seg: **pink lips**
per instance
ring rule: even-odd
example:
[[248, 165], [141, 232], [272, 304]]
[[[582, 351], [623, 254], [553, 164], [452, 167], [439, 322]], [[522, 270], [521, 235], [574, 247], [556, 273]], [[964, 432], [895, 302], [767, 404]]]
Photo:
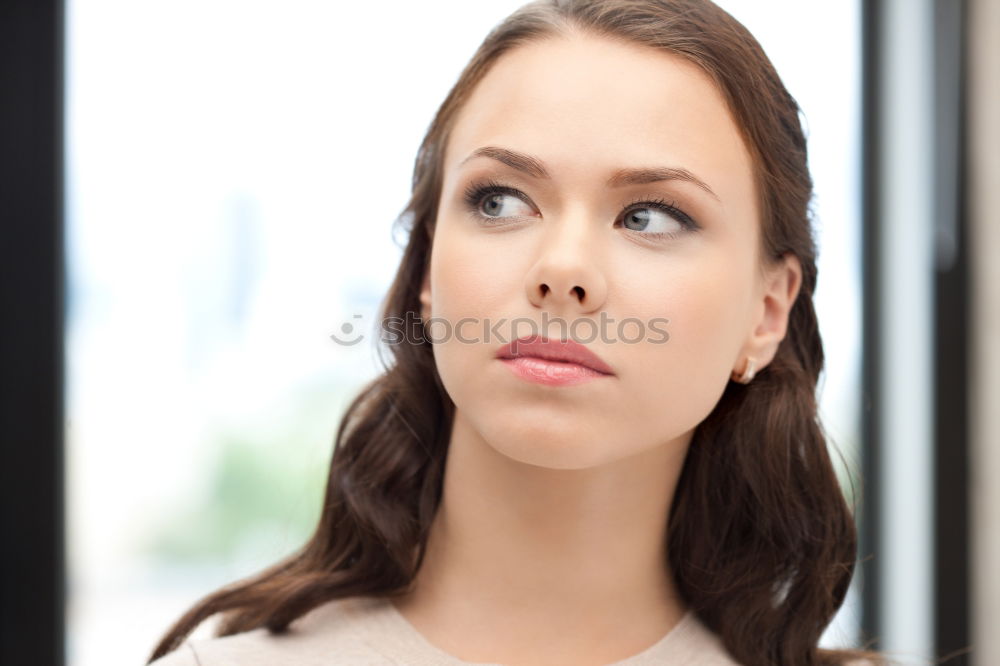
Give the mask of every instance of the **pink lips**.
[[551, 385], [570, 385], [614, 375], [613, 370], [600, 358], [584, 346], [571, 340], [549, 340], [540, 336], [528, 336], [514, 341], [498, 350], [496, 357], [507, 365], [516, 374], [525, 380]]

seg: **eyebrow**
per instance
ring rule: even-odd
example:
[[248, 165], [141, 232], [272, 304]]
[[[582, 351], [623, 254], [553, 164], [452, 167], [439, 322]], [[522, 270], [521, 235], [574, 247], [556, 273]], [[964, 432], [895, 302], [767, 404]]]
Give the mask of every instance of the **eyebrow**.
[[[641, 185], [665, 181], [678, 180], [691, 183], [706, 192], [718, 201], [721, 201], [717, 194], [702, 180], [686, 169], [678, 167], [645, 167], [641, 168], [625, 168], [615, 171], [606, 182], [607, 187], [612, 188], [630, 185]], [[542, 161], [530, 155], [499, 147], [487, 146], [476, 149], [459, 164], [461, 166], [473, 159], [483, 157], [493, 159], [536, 179], [552, 179]]]

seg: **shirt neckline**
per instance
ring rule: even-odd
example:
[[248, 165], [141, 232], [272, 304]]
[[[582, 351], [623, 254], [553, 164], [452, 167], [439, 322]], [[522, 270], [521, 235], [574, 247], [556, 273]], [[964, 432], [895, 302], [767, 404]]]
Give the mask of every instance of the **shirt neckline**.
[[[433, 657], [435, 661], [450, 666], [504, 666], [494, 662], [468, 662], [446, 652], [432, 643], [413, 625], [402, 615], [389, 598], [379, 598], [376, 603], [381, 602], [384, 618], [400, 632], [407, 637], [409, 642], [418, 645], [428, 658]], [[606, 666], [626, 666], [654, 656], [666, 655], [669, 648], [673, 646], [696, 620], [693, 610], [689, 609], [673, 627], [657, 641], [640, 652]], [[384, 652], [381, 646], [376, 646], [379, 650]]]

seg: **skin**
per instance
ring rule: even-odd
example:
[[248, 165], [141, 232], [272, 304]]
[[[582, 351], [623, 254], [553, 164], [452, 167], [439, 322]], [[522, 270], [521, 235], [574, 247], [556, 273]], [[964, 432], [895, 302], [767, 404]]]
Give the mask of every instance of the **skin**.
[[[616, 373], [581, 385], [554, 387], [524, 381], [494, 356], [501, 343], [532, 332], [528, 327], [504, 331], [504, 340], [484, 340], [481, 325], [464, 328], [467, 343], [452, 337], [435, 341], [434, 357], [443, 382], [456, 407], [441, 503], [413, 591], [396, 602], [397, 609], [431, 643], [462, 660], [511, 664], [607, 664], [637, 654], [663, 638], [688, 609], [677, 595], [667, 563], [664, 536], [673, 495], [694, 429], [715, 407], [733, 371], [741, 371], [749, 354], [761, 369], [774, 357], [801, 281], [801, 268], [793, 256], [763, 266], [758, 252], [760, 227], [751, 157], [718, 89], [700, 69], [681, 58], [639, 46], [578, 33], [520, 46], [501, 57], [475, 89], [458, 117], [444, 155], [444, 178], [429, 270], [420, 294], [424, 317], [486, 320], [577, 320], [669, 318], [667, 343], [622, 342], [612, 325], [606, 339], [589, 339], [593, 328], [580, 327], [575, 334]], [[605, 182], [618, 168], [683, 167], [709, 186], [714, 196], [692, 182], [674, 180], [609, 189]], [[486, 177], [518, 190], [524, 198], [501, 194], [479, 210], [493, 215], [489, 225], [473, 215], [463, 198], [466, 187]], [[485, 145], [528, 153], [544, 163], [551, 179], [534, 178], [490, 157], [465, 158]], [[650, 198], [670, 201], [696, 221], [698, 229], [689, 231], [669, 215], [642, 205], [630, 209], [647, 215], [649, 226], [624, 226], [623, 207]], [[543, 333], [560, 340], [568, 334], [554, 324]], [[677, 231], [673, 238], [650, 239], [653, 231]]]

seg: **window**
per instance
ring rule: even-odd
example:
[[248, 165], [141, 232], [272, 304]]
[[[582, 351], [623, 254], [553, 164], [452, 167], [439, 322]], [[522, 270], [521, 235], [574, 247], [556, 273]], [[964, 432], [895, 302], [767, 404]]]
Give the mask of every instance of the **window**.
[[[370, 343], [376, 310], [400, 257], [390, 226], [408, 199], [412, 159], [432, 114], [487, 30], [523, 2], [330, 3], [132, 2], [125, 0], [69, 1], [66, 22], [66, 209], [69, 298], [67, 329], [66, 442], [69, 591], [68, 660], [73, 666], [142, 662], [169, 624], [201, 596], [278, 558], [305, 540], [316, 518], [336, 426], [350, 398], [379, 368]], [[828, 360], [821, 401], [826, 427], [849, 461], [857, 463], [860, 326], [859, 181], [860, 33], [856, 3], [803, 3], [791, 0], [721, 2], [759, 38], [803, 110], [810, 141], [820, 248], [818, 309]], [[854, 645], [858, 613], [853, 595], [823, 641], [829, 645]], [[367, 335], [364, 344], [340, 347], [328, 337], [349, 323]]]

